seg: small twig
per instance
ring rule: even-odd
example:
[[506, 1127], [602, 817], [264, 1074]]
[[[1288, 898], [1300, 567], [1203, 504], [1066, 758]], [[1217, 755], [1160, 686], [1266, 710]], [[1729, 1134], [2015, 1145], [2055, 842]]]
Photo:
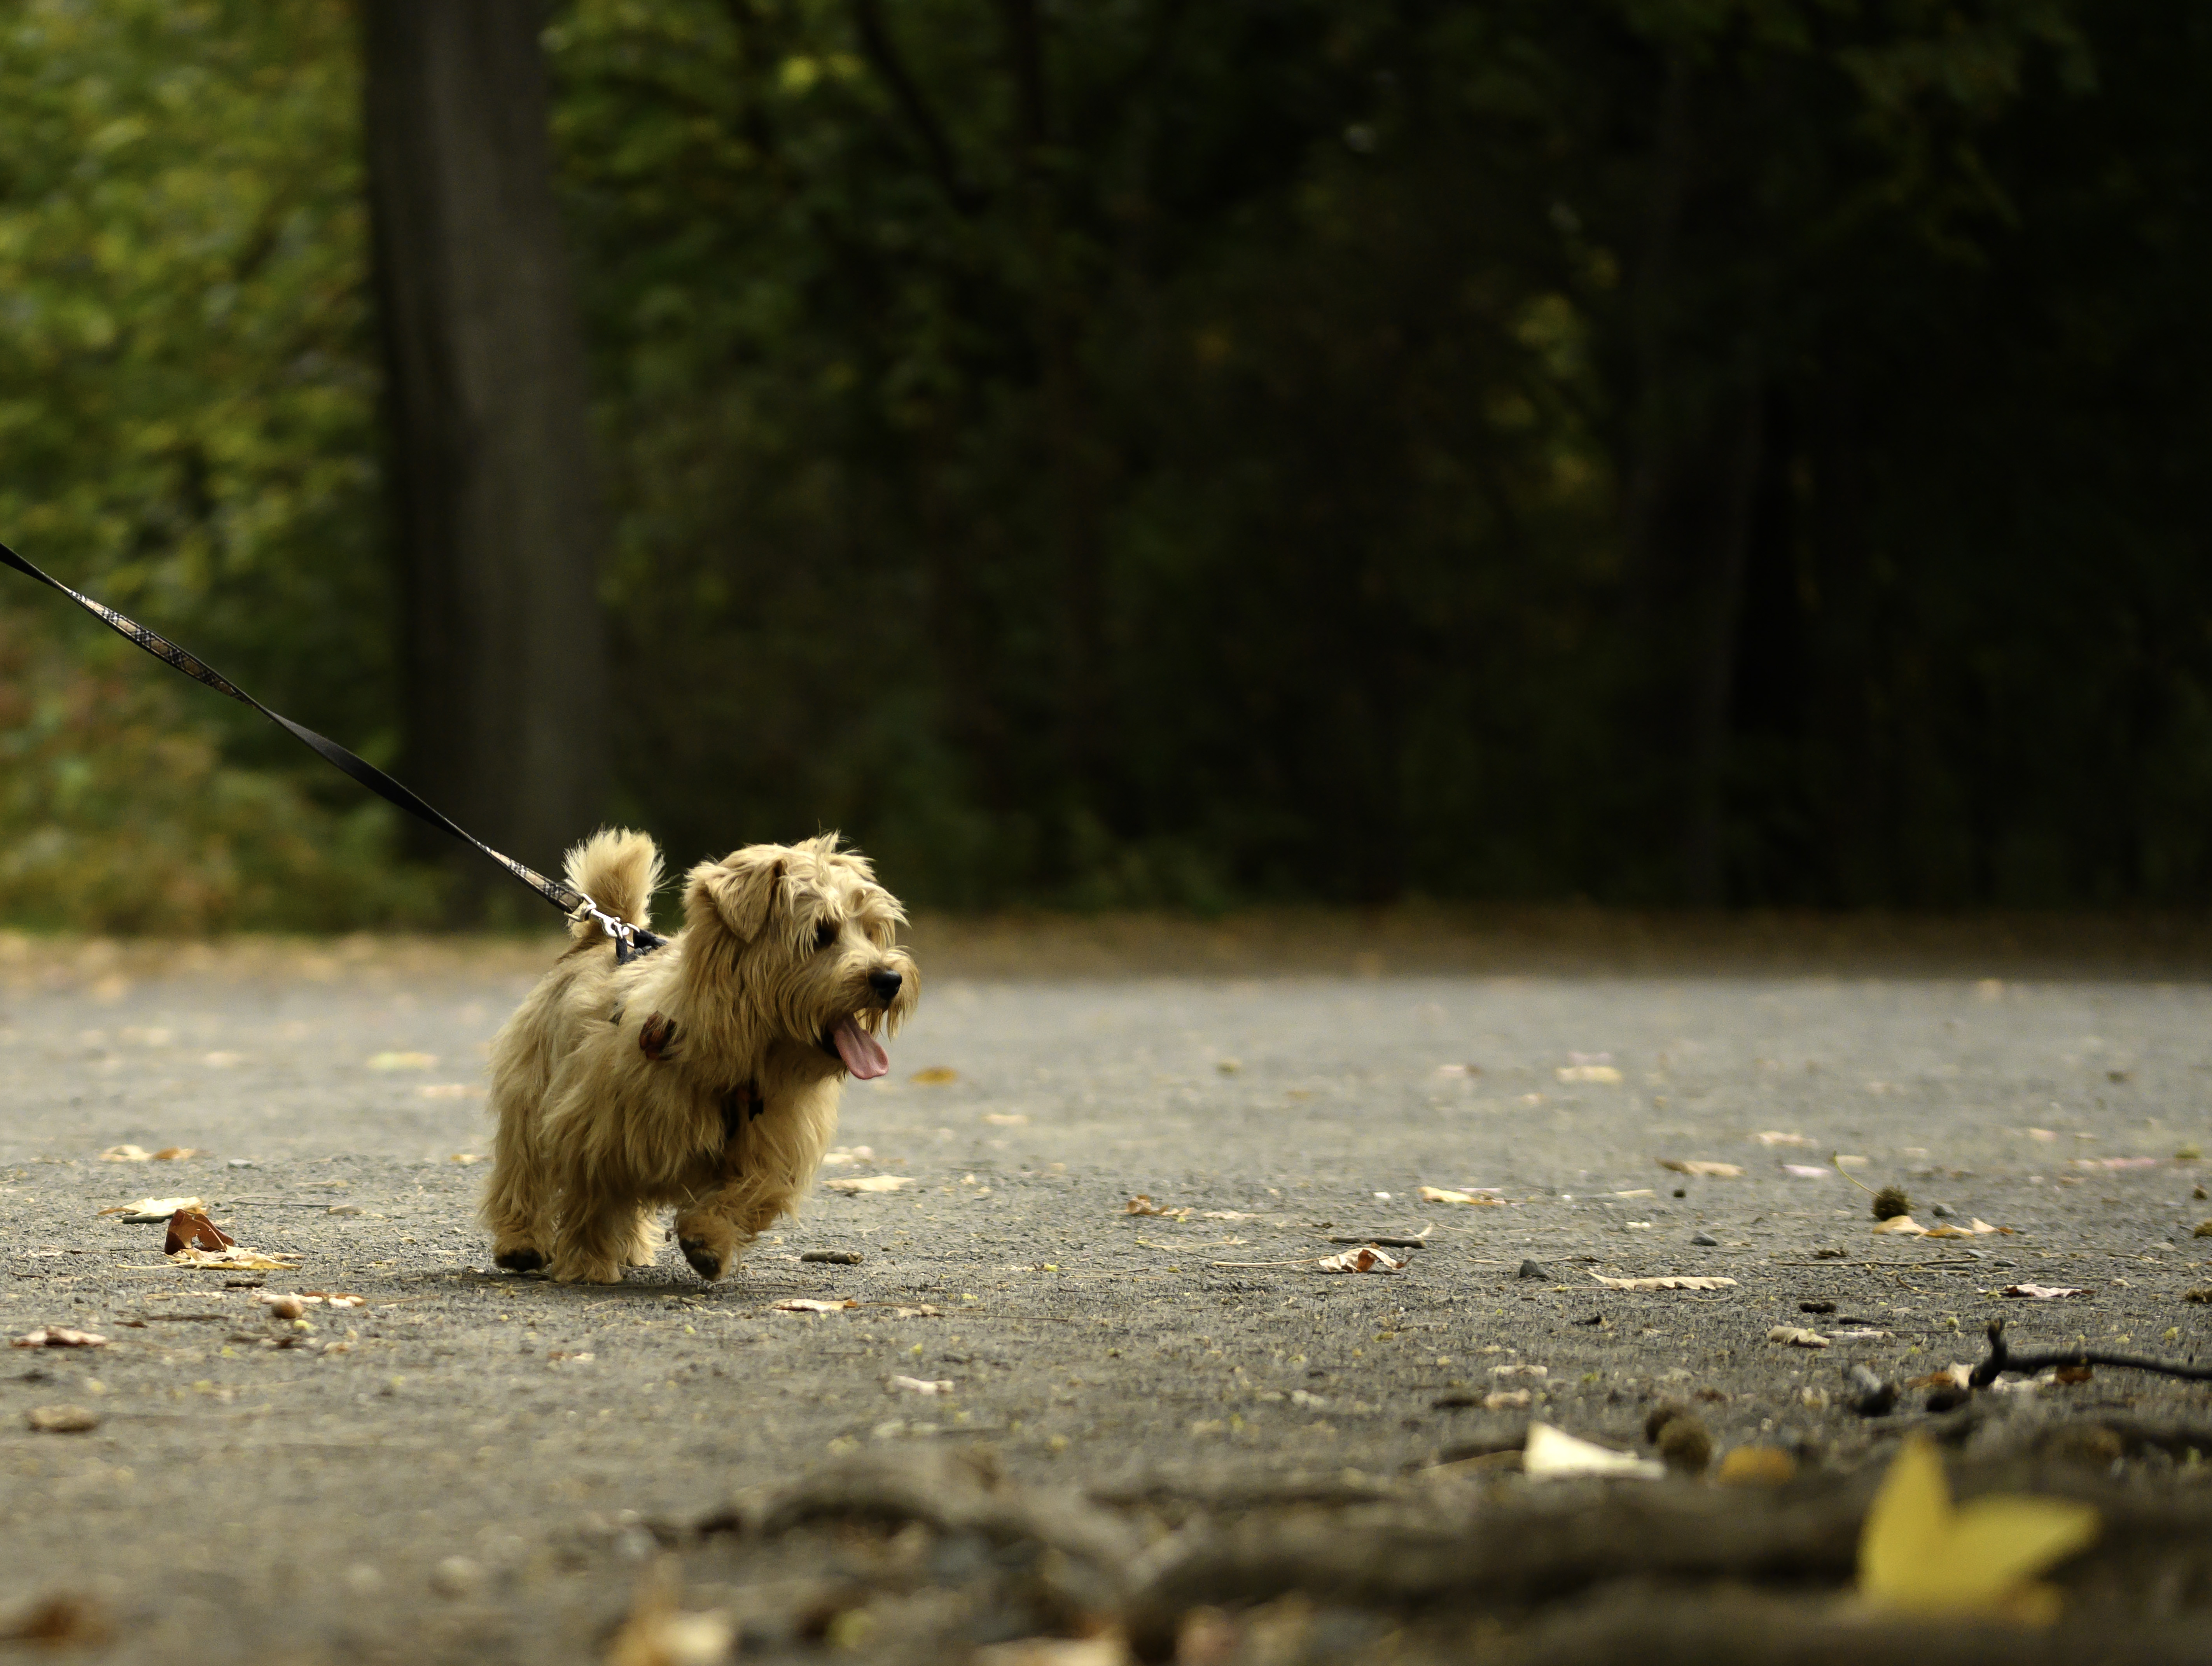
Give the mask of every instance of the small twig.
[[1844, 1168], [1837, 1153], [1831, 1152], [1831, 1164], [1838, 1174], [1871, 1196], [1879, 1195], [1875, 1189], [1869, 1187]]
[[1352, 1245], [1370, 1245], [1378, 1247], [1422, 1249], [1430, 1248], [1425, 1237], [1380, 1236], [1376, 1235], [1358, 1236], [1334, 1235], [1327, 1240], [1333, 1244]]
[[2014, 1355], [2009, 1350], [2003, 1338], [2004, 1320], [1992, 1320], [1988, 1328], [1990, 1355], [1970, 1373], [1970, 1386], [1986, 1389], [2005, 1372], [2030, 1376], [2047, 1368], [2096, 1365], [2142, 1370], [2190, 1381], [2212, 1382], [2212, 1367], [2084, 1347]]

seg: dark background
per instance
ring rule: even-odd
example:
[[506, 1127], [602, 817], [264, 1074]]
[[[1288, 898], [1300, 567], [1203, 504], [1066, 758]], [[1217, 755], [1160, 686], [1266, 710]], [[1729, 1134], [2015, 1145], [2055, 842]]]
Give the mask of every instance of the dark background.
[[[542, 864], [598, 812], [649, 826], [678, 860], [840, 826], [915, 904], [1182, 908], [1425, 898], [1882, 908], [2200, 905], [2212, 882], [2212, 599], [2205, 329], [2212, 18], [2134, 3], [1416, 3], [1412, 0], [583, 0], [549, 14], [514, 1], [235, 4], [26, 7], [0, 101], [0, 538], [191, 643], [279, 708], [367, 749], [523, 860]], [[0, 906], [19, 919], [148, 929], [451, 918], [532, 904], [424, 873], [347, 783], [127, 650], [25, 588], [0, 608]]]

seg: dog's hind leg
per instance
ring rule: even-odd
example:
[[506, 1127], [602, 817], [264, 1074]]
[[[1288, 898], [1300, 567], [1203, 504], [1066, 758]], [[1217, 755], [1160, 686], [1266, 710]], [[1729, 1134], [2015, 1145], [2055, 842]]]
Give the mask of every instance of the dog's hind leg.
[[536, 1271], [546, 1265], [552, 1219], [551, 1194], [548, 1179], [533, 1148], [532, 1129], [536, 1107], [502, 1104], [494, 1142], [494, 1164], [478, 1213], [493, 1235], [493, 1259], [498, 1267], [517, 1272]]

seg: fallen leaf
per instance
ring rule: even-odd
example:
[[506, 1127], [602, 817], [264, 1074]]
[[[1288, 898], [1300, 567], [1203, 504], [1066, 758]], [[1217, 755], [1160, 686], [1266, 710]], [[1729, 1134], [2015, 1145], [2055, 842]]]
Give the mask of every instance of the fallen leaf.
[[1799, 1134], [1770, 1131], [1756, 1133], [1753, 1137], [1765, 1146], [1810, 1147], [1814, 1143], [1810, 1139]]
[[418, 1097], [431, 1100], [458, 1100], [483, 1097], [485, 1091], [481, 1085], [465, 1084], [428, 1084], [417, 1086], [416, 1091]]
[[1500, 1377], [1524, 1377], [1540, 1379], [1548, 1377], [1548, 1370], [1547, 1366], [1522, 1362], [1497, 1365], [1491, 1368], [1491, 1375]]
[[97, 1161], [144, 1163], [152, 1159], [152, 1152], [134, 1144], [123, 1144], [108, 1147], [99, 1153]]
[[1025, 1114], [1017, 1113], [986, 1113], [981, 1119], [986, 1124], [1000, 1127], [1013, 1127], [1026, 1126], [1031, 1119]]
[[60, 1433], [88, 1432], [98, 1427], [100, 1421], [99, 1415], [85, 1408], [70, 1405], [57, 1405], [31, 1408], [26, 1414], [27, 1426], [34, 1432]]
[[908, 1079], [915, 1084], [930, 1085], [951, 1084], [958, 1079], [958, 1073], [951, 1067], [940, 1066], [924, 1068], [913, 1073]]
[[951, 1380], [927, 1380], [896, 1374], [890, 1380], [890, 1384], [895, 1389], [926, 1396], [933, 1396], [950, 1394], [954, 1391], [955, 1384]]
[[291, 1270], [297, 1268], [300, 1259], [297, 1256], [273, 1256], [242, 1245], [219, 1251], [209, 1251], [189, 1246], [170, 1254], [168, 1259], [174, 1265], [231, 1270]]
[[822, 1160], [823, 1166], [848, 1166], [863, 1160], [873, 1160], [874, 1153], [871, 1146], [862, 1146], [850, 1148], [835, 1148], [825, 1153]]
[[163, 1253], [173, 1255], [186, 1247], [216, 1252], [231, 1247], [236, 1241], [216, 1227], [200, 1209], [182, 1207], [170, 1215]]
[[2089, 1170], [2116, 1170], [2149, 1169], [2162, 1166], [2165, 1159], [2149, 1157], [2112, 1157], [2098, 1158], [2078, 1158], [2071, 1160], [2071, 1166]]
[[1741, 1177], [1745, 1171], [1740, 1165], [1714, 1161], [1661, 1158], [1656, 1160], [1662, 1169], [1687, 1175], [1722, 1178]]
[[1563, 1083], [1576, 1083], [1619, 1085], [1624, 1080], [1622, 1073], [1617, 1067], [1608, 1065], [1576, 1065], [1557, 1067], [1555, 1073], [1558, 1080]]
[[1969, 1231], [1977, 1236], [1997, 1234], [2007, 1235], [2017, 1235], [2016, 1229], [1993, 1225], [1977, 1217], [1969, 1222]]
[[1481, 1402], [1483, 1409], [1492, 1411], [1527, 1408], [1532, 1404], [1533, 1394], [1528, 1389], [1494, 1391], [1484, 1396]]
[[0, 1629], [0, 1640], [32, 1643], [49, 1646], [68, 1645], [94, 1647], [107, 1642], [112, 1633], [98, 1607], [88, 1599], [71, 1594], [58, 1594], [16, 1608]]
[[471, 1152], [457, 1152], [451, 1155], [449, 1160], [456, 1164], [469, 1165], [486, 1160], [483, 1154]]
[[1499, 1198], [1478, 1195], [1471, 1192], [1424, 1185], [1416, 1189], [1420, 1199], [1431, 1202], [1481, 1207], [1502, 1207]]
[[208, 1207], [203, 1199], [195, 1196], [161, 1199], [146, 1198], [127, 1205], [112, 1207], [99, 1211], [100, 1217], [120, 1216], [125, 1223], [148, 1223], [167, 1220], [180, 1210], [203, 1212]]
[[2208, 1220], [2199, 1223], [2193, 1230], [2192, 1237], [2212, 1237], [2212, 1220]]
[[1591, 1277], [1603, 1286], [1613, 1289], [1652, 1291], [1668, 1290], [1710, 1291], [1735, 1287], [1738, 1281], [1728, 1277], [1691, 1276], [1676, 1275], [1636, 1278], [1614, 1278], [1592, 1274]]
[[14, 1340], [11, 1346], [17, 1347], [94, 1347], [106, 1346], [107, 1339], [99, 1335], [64, 1327], [48, 1327], [33, 1331]]
[[2055, 1377], [2058, 1383], [2067, 1384], [2078, 1384], [2094, 1380], [2094, 1368], [2088, 1365], [2061, 1365], [2056, 1369]]
[[1971, 1388], [1971, 1367], [1964, 1364], [1955, 1363], [1947, 1367], [1910, 1380], [1905, 1385], [1915, 1389], [1938, 1387], [1953, 1387], [1962, 1389]]
[[2057, 1615], [2058, 1593], [2032, 1583], [2033, 1576], [2095, 1540], [2100, 1517], [2092, 1506], [2068, 1501], [2022, 1496], [1986, 1496], [1954, 1508], [1941, 1458], [1924, 1436], [1909, 1436], [1893, 1462], [1863, 1523], [1859, 1547], [1859, 1590], [1875, 1606], [1923, 1614], [1990, 1613], [2046, 1624]]
[[1825, 1348], [1829, 1346], [1829, 1339], [1815, 1332], [1801, 1327], [1777, 1326], [1769, 1330], [1766, 1340], [1770, 1342], [1784, 1344], [1808, 1348]]
[[1476, 1076], [1482, 1073], [1480, 1067], [1461, 1063], [1449, 1063], [1437, 1066], [1434, 1073], [1440, 1077], [1456, 1078]]
[[1186, 1219], [1191, 1212], [1187, 1208], [1167, 1208], [1158, 1204], [1147, 1195], [1137, 1195], [1126, 1201], [1123, 1213], [1130, 1216], [1160, 1217]]
[[1976, 1235], [1970, 1230], [1947, 1224], [1942, 1224], [1925, 1230], [1922, 1236], [1933, 1239], [1971, 1238]]
[[608, 1646], [607, 1666], [715, 1666], [730, 1658], [738, 1628], [730, 1614], [720, 1609], [693, 1612], [681, 1608], [680, 1565], [673, 1555], [663, 1557], [641, 1581], [629, 1614]]
[[2047, 1286], [2032, 1283], [2021, 1283], [2005, 1286], [2002, 1292], [2005, 1296], [2038, 1300], [2052, 1300], [2087, 1292], [2081, 1287]]
[[853, 1298], [823, 1299], [811, 1298], [787, 1298], [772, 1304], [776, 1310], [817, 1314], [840, 1311], [857, 1308], [860, 1304]]
[[1320, 1271], [1330, 1274], [1395, 1273], [1404, 1269], [1408, 1262], [1373, 1246], [1364, 1246], [1337, 1255], [1322, 1258], [1316, 1263]]
[[1540, 1421], [1530, 1423], [1523, 1448], [1523, 1474], [1531, 1478], [1563, 1478], [1577, 1476], [1605, 1475], [1660, 1478], [1667, 1473], [1662, 1462], [1643, 1458], [1579, 1439]]
[[1791, 1164], [1782, 1164], [1784, 1173], [1796, 1177], [1805, 1178], [1824, 1177], [1836, 1172], [1826, 1166]]
[[161, 1161], [176, 1161], [187, 1159], [202, 1154], [199, 1149], [182, 1146], [169, 1146], [155, 1151], [152, 1154], [152, 1160]]
[[363, 1061], [367, 1068], [381, 1072], [429, 1069], [438, 1062], [437, 1055], [420, 1052], [404, 1051], [385, 1051], [371, 1055]]
[[1875, 1234], [1887, 1235], [1926, 1236], [1929, 1231], [1918, 1224], [1908, 1214], [1900, 1214], [1874, 1223], [1870, 1229]]
[[1842, 1169], [1858, 1169], [1869, 1166], [1870, 1159], [1863, 1156], [1855, 1155], [1833, 1155], [1831, 1162], [1837, 1167]]
[[833, 1178], [823, 1183], [827, 1189], [848, 1194], [871, 1194], [895, 1192], [915, 1183], [911, 1177], [878, 1175], [868, 1177]]
[[1200, 1219], [1230, 1221], [1256, 1219], [1263, 1217], [1258, 1213], [1230, 1210], [1218, 1211], [1201, 1211], [1199, 1215]]
[[922, 1304], [918, 1306], [901, 1306], [893, 1308], [890, 1316], [895, 1320], [921, 1317], [941, 1317], [944, 1310], [933, 1304]]
[[1725, 1486], [1779, 1486], [1793, 1479], [1796, 1471], [1796, 1460], [1787, 1451], [1777, 1447], [1747, 1446], [1736, 1448], [1725, 1454], [1715, 1475], [1717, 1483]]

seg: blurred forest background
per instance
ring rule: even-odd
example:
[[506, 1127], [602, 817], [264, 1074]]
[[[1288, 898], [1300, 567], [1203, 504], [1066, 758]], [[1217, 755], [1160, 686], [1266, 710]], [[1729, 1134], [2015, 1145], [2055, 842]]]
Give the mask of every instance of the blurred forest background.
[[[2198, 906], [2212, 897], [2212, 340], [2203, 321], [2212, 244], [2212, 13], [2117, 0], [571, 0], [545, 15], [551, 167], [587, 366], [605, 663], [604, 812], [653, 830], [677, 860], [840, 826], [914, 904], [1218, 909], [1254, 902], [1481, 898], [1814, 907]], [[362, 17], [343, 0], [15, 0], [0, 20], [0, 537], [63, 579], [175, 635], [270, 703], [440, 793], [416, 713], [365, 142]], [[255, 716], [182, 680], [12, 575], [0, 598], [0, 918], [121, 931], [423, 922], [453, 916], [455, 892], [389, 812]]]

